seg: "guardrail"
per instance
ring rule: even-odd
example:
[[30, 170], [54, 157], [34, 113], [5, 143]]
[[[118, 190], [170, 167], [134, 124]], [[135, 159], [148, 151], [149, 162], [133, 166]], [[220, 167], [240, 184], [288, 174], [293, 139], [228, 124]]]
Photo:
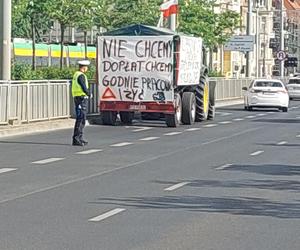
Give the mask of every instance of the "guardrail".
[[[46, 81], [0, 81], [0, 125], [14, 124], [14, 121], [25, 123], [62, 118], [74, 117], [74, 106], [70, 89], [70, 81], [66, 80], [58, 80]], [[242, 87], [249, 86], [253, 78], [232, 79], [220, 78], [210, 78], [211, 81], [216, 81], [216, 101], [237, 99], [243, 97]], [[97, 85], [94, 80], [90, 80], [90, 89], [93, 94], [93, 98], [89, 100], [88, 109], [88, 114], [91, 115], [99, 114], [98, 106], [99, 102], [99, 94]], [[283, 79], [286, 83], [287, 78]]]
[[70, 85], [69, 81], [63, 81], [57, 80], [55, 81], [0, 81], [0, 124], [8, 124], [17, 121], [22, 123], [55, 119], [62, 118], [66, 118], [70, 116], [70, 101], [69, 103], [70, 96], [69, 85]]

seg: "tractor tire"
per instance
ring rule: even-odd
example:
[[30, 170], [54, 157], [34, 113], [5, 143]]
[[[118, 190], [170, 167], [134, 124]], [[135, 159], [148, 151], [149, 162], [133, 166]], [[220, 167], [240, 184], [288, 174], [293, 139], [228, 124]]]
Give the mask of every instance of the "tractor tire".
[[101, 115], [102, 115], [102, 119], [103, 125], [110, 125], [115, 126], [116, 124], [117, 116], [117, 112], [113, 111], [103, 111]]
[[176, 127], [181, 124], [180, 123], [182, 118], [182, 101], [181, 97], [178, 93], [176, 94], [175, 95], [174, 101], [175, 109], [175, 113], [173, 114], [167, 114], [165, 115], [166, 125], [169, 127]]
[[134, 112], [126, 112], [122, 111], [118, 114], [120, 114], [120, 119], [122, 123], [127, 125], [131, 125], [134, 117]]
[[209, 103], [209, 108], [208, 115], [207, 119], [210, 120], [214, 120], [216, 111], [215, 108], [215, 106], [214, 106], [210, 104]]
[[207, 120], [209, 108], [209, 88], [207, 76], [201, 76], [199, 85], [196, 88], [196, 119], [195, 119], [197, 122]]
[[195, 122], [196, 112], [196, 103], [195, 94], [192, 92], [184, 92], [182, 98], [182, 123], [185, 124], [190, 125], [194, 123]]

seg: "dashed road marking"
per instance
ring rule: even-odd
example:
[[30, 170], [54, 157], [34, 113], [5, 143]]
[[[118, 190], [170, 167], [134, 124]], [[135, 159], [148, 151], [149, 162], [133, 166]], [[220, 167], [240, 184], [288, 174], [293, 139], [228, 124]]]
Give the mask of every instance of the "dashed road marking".
[[268, 114], [260, 113], [258, 114], [256, 115], [258, 116], [266, 116]]
[[89, 220], [89, 221], [94, 222], [99, 222], [115, 215], [125, 211], [126, 209], [121, 208], [117, 208], [115, 209], [114, 209], [98, 216], [94, 217], [90, 219]]
[[46, 164], [55, 162], [64, 160], [66, 158], [50, 158], [46, 159], [33, 162], [31, 163], [35, 164], [39, 164], [43, 165], [41, 164]]
[[227, 164], [220, 166], [214, 169], [219, 170], [223, 170], [232, 166], [234, 164]]
[[300, 116], [297, 116], [296, 119], [300, 119]]
[[166, 136], [170, 136], [182, 134], [182, 132], [172, 132], [164, 134]]
[[231, 121], [221, 121], [223, 122], [219, 122], [219, 124], [231, 124], [233, 122]]
[[274, 114], [276, 112], [272, 111], [267, 113], [271, 114]]
[[148, 127], [134, 126], [127, 126], [124, 128], [129, 129], [135, 129], [133, 130], [131, 131], [133, 132], [140, 132], [153, 129], [154, 128]]
[[15, 168], [0, 168], [0, 174], [9, 172], [18, 170]]
[[126, 146], [134, 144], [130, 142], [121, 142], [123, 143], [119, 143], [111, 145], [109, 146], [113, 147], [121, 147]]
[[237, 119], [233, 119], [233, 121], [243, 121], [245, 119], [241, 118], [235, 118]]
[[188, 128], [190, 129], [186, 129], [185, 131], [190, 132], [201, 130], [201, 128]]
[[75, 153], [77, 154], [84, 155], [91, 154], [99, 152], [102, 152], [104, 150], [100, 149], [92, 149], [88, 150], [82, 151]]
[[177, 184], [176, 184], [164, 189], [164, 191], [173, 191], [182, 187], [186, 185], [190, 184], [190, 182], [182, 182]]
[[247, 119], [251, 119], [257, 117], [255, 116], [252, 115], [244, 117]]
[[148, 137], [140, 139], [140, 141], [150, 141], [159, 139], [161, 137]]
[[295, 137], [300, 138], [300, 134]]
[[278, 142], [277, 145], [283, 145], [287, 144], [287, 141], [280, 141], [282, 142]]
[[265, 152], [263, 151], [257, 151], [250, 154], [252, 156], [256, 156], [261, 154]]
[[228, 116], [232, 115], [232, 113], [222, 112], [216, 112], [216, 115], [221, 117]]
[[206, 124], [208, 125], [204, 125], [203, 127], [208, 128], [219, 126], [216, 124]]

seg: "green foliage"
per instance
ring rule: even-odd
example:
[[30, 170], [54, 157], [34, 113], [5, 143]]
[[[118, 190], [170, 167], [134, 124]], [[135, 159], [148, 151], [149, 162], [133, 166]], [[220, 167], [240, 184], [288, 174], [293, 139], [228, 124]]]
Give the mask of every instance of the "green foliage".
[[[49, 80], [54, 79], [58, 80], [59, 79], [72, 79], [73, 75], [78, 69], [77, 67], [73, 67], [60, 69], [59, 67], [55, 66], [43, 68], [39, 68], [35, 71], [32, 70], [31, 65], [27, 64], [20, 64], [18, 63], [13, 65], [12, 70], [12, 79], [15, 80], [40, 80], [47, 79]], [[95, 70], [95, 66], [91, 66], [88, 72], [87, 73], [87, 77], [90, 79], [95, 79], [96, 73], [95, 75], [96, 68]]]
[[223, 72], [215, 71], [209, 71], [208, 76], [211, 77], [223, 77], [225, 76], [221, 73]]

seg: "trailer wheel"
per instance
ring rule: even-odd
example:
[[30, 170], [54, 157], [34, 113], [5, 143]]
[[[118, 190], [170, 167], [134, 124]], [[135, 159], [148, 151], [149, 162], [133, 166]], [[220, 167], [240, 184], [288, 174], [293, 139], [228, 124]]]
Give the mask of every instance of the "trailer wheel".
[[210, 104], [209, 103], [209, 108], [208, 115], [207, 119], [210, 120], [214, 120], [215, 116], [215, 106]]
[[134, 112], [126, 112], [122, 111], [121, 113], [120, 111], [120, 119], [122, 123], [127, 124], [127, 125], [132, 124], [132, 123], [134, 116]]
[[196, 112], [196, 103], [195, 94], [191, 92], [184, 92], [182, 98], [182, 123], [185, 124], [190, 125], [194, 123], [195, 122]]
[[180, 124], [182, 116], [182, 102], [181, 97], [178, 93], [176, 94], [175, 95], [174, 101], [175, 109], [175, 114], [167, 114], [165, 115], [166, 123], [168, 127], [176, 127]]
[[202, 121], [206, 120], [208, 116], [209, 106], [209, 87], [208, 80], [206, 76], [201, 76], [200, 79], [200, 83], [196, 88], [196, 121]]
[[102, 114], [102, 119], [103, 125], [110, 125], [115, 126], [116, 124], [117, 116], [117, 112], [113, 111], [103, 111]]

